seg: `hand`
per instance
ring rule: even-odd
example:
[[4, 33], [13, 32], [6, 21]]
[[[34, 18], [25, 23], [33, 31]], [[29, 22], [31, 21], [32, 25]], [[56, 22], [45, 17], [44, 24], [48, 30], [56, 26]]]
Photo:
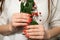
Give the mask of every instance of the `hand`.
[[26, 35], [26, 37], [33, 39], [42, 39], [40, 40], [44, 39], [45, 35], [45, 30], [43, 26], [44, 25], [30, 25], [28, 26], [24, 29], [27, 29], [22, 32]]
[[29, 21], [31, 15], [26, 13], [15, 13], [17, 14], [13, 14], [11, 21], [11, 25], [16, 28], [17, 27], [24, 26], [28, 25]]

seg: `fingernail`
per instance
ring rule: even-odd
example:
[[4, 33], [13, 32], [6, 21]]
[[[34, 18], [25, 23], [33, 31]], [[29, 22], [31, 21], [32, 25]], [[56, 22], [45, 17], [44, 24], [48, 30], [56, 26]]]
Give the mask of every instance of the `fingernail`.
[[29, 35], [28, 34], [24, 35], [28, 38], [29, 38]]
[[35, 15], [38, 16], [38, 12], [35, 12]]
[[28, 19], [28, 23], [27, 21], [28, 25], [32, 22], [32, 18]]
[[26, 30], [23, 30], [23, 33], [26, 34], [27, 34]]
[[32, 18], [31, 19], [30, 17], [29, 22], [32, 22]]
[[38, 16], [38, 12], [34, 12], [33, 11], [32, 16], [36, 15], [34, 16]]

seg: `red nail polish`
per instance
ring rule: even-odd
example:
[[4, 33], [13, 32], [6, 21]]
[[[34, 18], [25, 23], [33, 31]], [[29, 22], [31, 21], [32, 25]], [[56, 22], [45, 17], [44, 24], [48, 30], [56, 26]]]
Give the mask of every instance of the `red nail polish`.
[[29, 35], [28, 34], [24, 35], [28, 38], [29, 38]]
[[29, 24], [32, 22], [32, 18], [31, 17], [28, 21], [28, 25]]
[[38, 16], [38, 12], [35, 12], [35, 15]]
[[30, 22], [29, 19], [27, 23], [29, 26]]
[[24, 34], [27, 34], [26, 30], [23, 30]]
[[32, 18], [31, 19], [30, 17], [29, 22], [32, 22]]
[[36, 15], [34, 16], [38, 16], [38, 12], [34, 12], [33, 11], [32, 16]]

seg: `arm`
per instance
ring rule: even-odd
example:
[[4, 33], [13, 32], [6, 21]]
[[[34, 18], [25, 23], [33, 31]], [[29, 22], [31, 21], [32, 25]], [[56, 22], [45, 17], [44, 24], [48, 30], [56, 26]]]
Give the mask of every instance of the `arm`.
[[[11, 21], [9, 22], [6, 20], [7, 18], [5, 18], [5, 15], [3, 19], [2, 16], [0, 17], [0, 34], [4, 34], [5, 35], [5, 34], [12, 34], [12, 33], [15, 33], [16, 31], [18, 31], [18, 28], [21, 28], [21, 25], [22, 27], [25, 27], [26, 25], [28, 25], [30, 19], [30, 14], [22, 13], [21, 14], [20, 13], [13, 14], [12, 18], [11, 18]], [[22, 15], [22, 16], [21, 15]], [[5, 19], [4, 18], [5, 18]], [[10, 23], [10, 24], [9, 23]], [[17, 30], [16, 30], [17, 29]]]
[[55, 16], [52, 16], [52, 18], [50, 22], [50, 27], [52, 27], [52, 29], [49, 29], [47, 32], [47, 34], [49, 34], [48, 38], [51, 38], [60, 34], [60, 0], [57, 0], [57, 4], [56, 7], [57, 5], [55, 13], [53, 15]]
[[[26, 27], [27, 28], [27, 30], [23, 31], [27, 37], [32, 39], [50, 39], [50, 38], [53, 38], [54, 36], [56, 36], [60, 34], [60, 8], [59, 8], [60, 6], [58, 5], [56, 11], [55, 11], [54, 16], [51, 15], [51, 20], [49, 21], [50, 23], [49, 27], [52, 27], [50, 29], [46, 30], [44, 29], [43, 25], [30, 25]], [[45, 36], [45, 35], [47, 35]], [[60, 1], [60, 0], [59, 0]], [[29, 29], [29, 30], [28, 30]], [[26, 32], [26, 33], [25, 32]], [[46, 37], [47, 36], [47, 37]]]
[[47, 39], [49, 39], [60, 34], [60, 27], [55, 27], [47, 31]]
[[7, 34], [11, 34], [12, 30], [12, 28], [10, 26], [12, 25], [8, 24], [6, 25], [0, 25], [0, 34], [6, 35]]
[[[11, 34], [13, 30], [14, 33], [14, 29], [16, 32], [15, 28], [19, 26], [20, 27], [21, 26], [25, 27], [24, 26], [28, 25], [30, 17], [30, 14], [22, 13], [24, 14], [20, 13], [22, 14], [19, 13], [12, 13], [13, 12], [9, 9], [10, 7], [8, 7], [10, 2], [9, 0], [5, 0], [4, 5], [4, 9], [0, 17], [0, 34]], [[13, 15], [12, 16], [11, 20], [10, 21], [10, 25], [9, 23], [9, 19], [10, 15], [9, 17], [10, 13], [9, 13], [10, 11]], [[12, 6], [13, 9], [16, 7], [13, 6], [11, 5], [9, 6]], [[14, 11], [15, 11], [15, 10], [12, 10]], [[22, 23], [23, 22], [25, 23]], [[13, 7], [14, 7], [14, 8], [13, 8]]]

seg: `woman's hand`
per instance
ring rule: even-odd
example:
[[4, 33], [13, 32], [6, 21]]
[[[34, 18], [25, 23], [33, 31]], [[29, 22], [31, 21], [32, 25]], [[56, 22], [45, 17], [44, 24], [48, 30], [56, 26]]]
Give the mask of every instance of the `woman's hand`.
[[29, 23], [30, 15], [25, 13], [19, 13], [21, 14], [17, 13], [13, 15], [12, 18], [11, 22], [12, 26], [16, 26], [14, 27], [20, 26], [24, 26], [29, 25], [26, 23]]
[[15, 13], [17, 14], [13, 14], [11, 21], [11, 25], [10, 30], [11, 30], [15, 28], [20, 28], [21, 26], [24, 27], [28, 25], [28, 23], [31, 23], [29, 22], [31, 18], [29, 17], [32, 15], [25, 13]]
[[43, 26], [44, 25], [30, 25], [24, 28], [27, 29], [22, 32], [29, 38], [34, 39], [44, 39], [45, 35], [45, 30]]

